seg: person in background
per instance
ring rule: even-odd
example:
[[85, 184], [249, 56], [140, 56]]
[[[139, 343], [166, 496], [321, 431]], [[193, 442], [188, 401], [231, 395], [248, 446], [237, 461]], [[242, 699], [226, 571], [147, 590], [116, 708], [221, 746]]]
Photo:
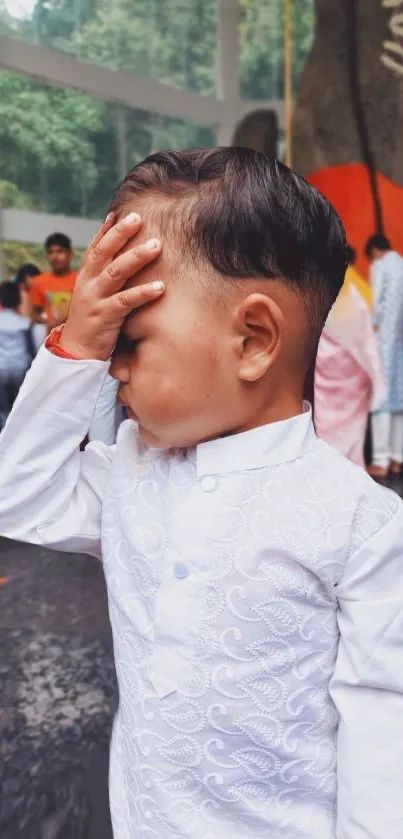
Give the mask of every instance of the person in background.
[[54, 233], [45, 240], [45, 250], [50, 270], [33, 278], [30, 293], [33, 320], [37, 323], [46, 324], [48, 333], [56, 326], [64, 322], [67, 318], [72, 294], [76, 280], [77, 272], [71, 266], [73, 255], [71, 239], [63, 233]]
[[[46, 326], [46, 333], [66, 321], [77, 274], [71, 267], [73, 256], [72, 242], [69, 237], [62, 233], [54, 233], [48, 237], [45, 243], [45, 250], [50, 267], [50, 271], [35, 277], [32, 282], [31, 293], [32, 314], [34, 322]], [[96, 403], [88, 434], [89, 442], [100, 441], [110, 446], [115, 442], [120, 416], [116, 404], [117, 384], [112, 377], [107, 376]]]
[[371, 272], [370, 276], [374, 299], [374, 321], [378, 345], [382, 360], [386, 386], [386, 397], [379, 410], [373, 414], [371, 423], [373, 451], [372, 463], [368, 471], [375, 477], [385, 478], [389, 470], [394, 474], [400, 474], [403, 458], [403, 258], [391, 249], [390, 243], [384, 235], [376, 234], [369, 239], [366, 246], [366, 254], [371, 263]]
[[21, 301], [19, 286], [14, 283], [7, 282], [0, 285], [0, 431], [4, 426], [31, 362], [34, 354], [30, 329], [30, 320], [19, 313], [19, 309]]
[[37, 352], [44, 341], [47, 333], [47, 329], [45, 324], [33, 322], [33, 314], [31, 301], [30, 297], [33, 278], [41, 274], [40, 269], [35, 265], [31, 263], [24, 263], [19, 269], [15, 278], [14, 282], [19, 286], [21, 298], [19, 313], [32, 321], [31, 326], [32, 337], [35, 350]]
[[319, 344], [315, 373], [315, 425], [318, 435], [357, 465], [364, 467], [364, 448], [369, 412], [382, 404], [385, 394], [380, 358], [370, 312], [367, 304], [359, 292], [349, 270], [355, 264], [356, 252], [348, 245], [347, 256], [349, 267], [343, 287], [327, 319]]
[[30, 318], [32, 310], [31, 305], [30, 296], [33, 278], [40, 275], [41, 273], [40, 269], [32, 263], [25, 263], [20, 266], [14, 280], [20, 290], [20, 294], [21, 302], [19, 312], [24, 316]]

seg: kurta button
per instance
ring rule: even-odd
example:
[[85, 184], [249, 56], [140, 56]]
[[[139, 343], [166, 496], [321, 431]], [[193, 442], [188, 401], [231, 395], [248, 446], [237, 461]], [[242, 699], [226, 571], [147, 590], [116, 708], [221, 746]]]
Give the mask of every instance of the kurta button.
[[179, 562], [174, 564], [174, 572], [177, 579], [183, 579], [187, 578], [189, 574], [189, 569], [188, 567], [185, 563]]
[[208, 492], [212, 492], [216, 489], [217, 483], [214, 477], [210, 476], [207, 476], [202, 479], [201, 484], [203, 491]]

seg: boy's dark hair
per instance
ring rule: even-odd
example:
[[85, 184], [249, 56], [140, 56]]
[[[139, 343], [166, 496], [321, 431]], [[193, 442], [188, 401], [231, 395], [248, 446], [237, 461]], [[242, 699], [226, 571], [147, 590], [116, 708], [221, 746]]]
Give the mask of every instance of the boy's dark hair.
[[60, 247], [68, 251], [72, 251], [72, 243], [70, 238], [65, 234], [56, 232], [48, 236], [45, 242], [45, 250], [48, 251], [51, 247], [56, 246]]
[[33, 277], [39, 275], [41, 272], [39, 268], [35, 265], [31, 263], [23, 263], [20, 267], [16, 275], [15, 280], [16, 283], [19, 284], [23, 283], [28, 277]]
[[356, 251], [351, 245], [347, 244], [346, 249], [346, 257], [348, 265], [354, 265], [356, 260]]
[[19, 285], [11, 282], [5, 282], [0, 285], [0, 305], [6, 309], [17, 309], [20, 304], [21, 300], [20, 291]]
[[[174, 224], [184, 241], [183, 254], [193, 260], [201, 258], [221, 275], [234, 278], [282, 278], [304, 298], [308, 309], [312, 336], [317, 342], [329, 311], [342, 286], [347, 265], [345, 233], [337, 213], [325, 197], [303, 179], [278, 161], [248, 148], [223, 147], [160, 152], [150, 156], [131, 171], [115, 192], [109, 209], [118, 213], [138, 195], [148, 193], [175, 200], [175, 209], [169, 208], [162, 221], [163, 225]], [[150, 216], [154, 212], [150, 203]]]
[[382, 234], [378, 233], [371, 236], [368, 240], [365, 247], [365, 253], [367, 258], [371, 258], [372, 252], [374, 249], [382, 251], [387, 251], [391, 250], [391, 245], [389, 240]]

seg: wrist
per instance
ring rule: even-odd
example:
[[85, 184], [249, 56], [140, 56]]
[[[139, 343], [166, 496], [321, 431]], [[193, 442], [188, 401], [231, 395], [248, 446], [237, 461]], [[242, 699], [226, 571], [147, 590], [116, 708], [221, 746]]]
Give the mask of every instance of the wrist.
[[45, 342], [45, 346], [47, 350], [57, 357], [59, 357], [71, 360], [82, 360], [80, 354], [72, 352], [62, 345], [62, 341], [63, 325], [53, 328]]
[[72, 333], [71, 335], [68, 322], [62, 326], [55, 329], [54, 332], [58, 337], [58, 346], [64, 355], [64, 357], [74, 358], [75, 360], [90, 361], [96, 360], [105, 362], [110, 360], [110, 355], [97, 351], [94, 347], [90, 347], [76, 339]]

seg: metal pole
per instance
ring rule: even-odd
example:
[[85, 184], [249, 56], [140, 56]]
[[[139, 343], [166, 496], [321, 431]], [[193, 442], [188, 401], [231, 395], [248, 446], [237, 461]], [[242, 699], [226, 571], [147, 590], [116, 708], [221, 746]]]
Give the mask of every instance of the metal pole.
[[284, 0], [284, 96], [285, 118], [285, 162], [287, 166], [292, 167], [292, 121], [293, 99], [293, 58], [292, 49], [293, 45], [292, 40], [292, 0]]

